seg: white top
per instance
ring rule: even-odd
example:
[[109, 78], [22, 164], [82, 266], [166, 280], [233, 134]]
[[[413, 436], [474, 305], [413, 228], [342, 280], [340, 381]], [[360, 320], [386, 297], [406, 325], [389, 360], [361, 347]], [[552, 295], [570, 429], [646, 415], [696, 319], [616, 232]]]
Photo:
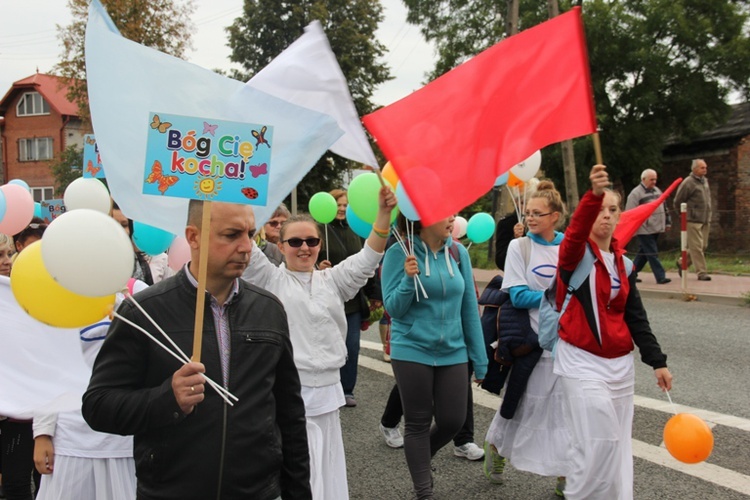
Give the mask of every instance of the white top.
[[[632, 353], [616, 358], [605, 358], [579, 348], [560, 339], [557, 345], [554, 372], [559, 375], [584, 380], [592, 380], [603, 381], [613, 384], [628, 382], [634, 378], [634, 359]], [[609, 273], [611, 284], [611, 291], [610, 300], [614, 298], [620, 291], [621, 286], [614, 260], [614, 255], [608, 252], [601, 251], [602, 257]], [[597, 305], [596, 287], [591, 285], [592, 303]], [[596, 266], [593, 266], [590, 276], [590, 283], [596, 283]], [[599, 323], [598, 308], [594, 307], [594, 312], [598, 329], [600, 329]]]
[[[541, 245], [529, 239], [531, 244], [528, 267], [527, 267], [520, 247], [519, 240], [515, 239], [509, 245], [506, 258], [502, 290], [507, 291], [512, 287], [526, 285], [530, 290], [539, 291], [545, 290], [551, 285], [556, 273], [559, 250], [559, 245]], [[539, 315], [539, 307], [529, 309], [530, 324], [533, 330], [538, 333]]]
[[[80, 410], [76, 410], [57, 414], [35, 415], [33, 422], [33, 436], [48, 435], [52, 437], [55, 455], [88, 458], [128, 458], [133, 457], [133, 436], [123, 436], [98, 432], [91, 429], [83, 418]], [[106, 319], [80, 330], [81, 345], [85, 361], [92, 366], [105, 338], [110, 324], [110, 320]]]
[[270, 262], [262, 251], [254, 245], [249, 265], [243, 274], [244, 279], [276, 295], [284, 306], [287, 314], [295, 364], [298, 370], [302, 386], [310, 387], [322, 387], [340, 383], [340, 368], [345, 364], [347, 353], [345, 342], [347, 329], [344, 302], [351, 300], [374, 274], [383, 255], [365, 245], [363, 249], [332, 268], [308, 273], [290, 272], [283, 263], [278, 268]]

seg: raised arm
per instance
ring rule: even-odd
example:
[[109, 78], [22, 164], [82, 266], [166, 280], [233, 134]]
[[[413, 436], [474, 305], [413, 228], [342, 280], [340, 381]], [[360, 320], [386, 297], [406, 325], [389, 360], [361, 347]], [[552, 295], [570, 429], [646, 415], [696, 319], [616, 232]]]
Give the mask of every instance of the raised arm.
[[371, 232], [366, 241], [367, 245], [378, 253], [384, 253], [390, 230], [391, 211], [397, 206], [397, 200], [395, 194], [387, 187], [381, 187], [378, 199], [378, 213]]

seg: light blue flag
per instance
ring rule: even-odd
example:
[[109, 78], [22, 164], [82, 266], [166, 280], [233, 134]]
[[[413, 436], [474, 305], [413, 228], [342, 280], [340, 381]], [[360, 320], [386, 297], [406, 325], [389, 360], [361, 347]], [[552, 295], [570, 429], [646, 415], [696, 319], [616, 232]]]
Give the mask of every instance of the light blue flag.
[[[330, 116], [295, 105], [198, 66], [133, 42], [122, 37], [98, 0], [93, 0], [90, 5], [85, 44], [89, 101], [93, 125], [104, 169], [113, 198], [128, 217], [179, 235], [184, 233], [188, 199], [170, 196], [142, 194], [147, 173], [147, 139], [154, 113], [184, 116], [213, 123], [219, 121], [266, 125], [273, 130], [273, 148], [268, 170], [267, 196], [264, 205], [254, 205], [256, 224], [259, 228], [329, 147], [344, 134]], [[164, 176], [170, 176], [169, 166], [162, 166]]]

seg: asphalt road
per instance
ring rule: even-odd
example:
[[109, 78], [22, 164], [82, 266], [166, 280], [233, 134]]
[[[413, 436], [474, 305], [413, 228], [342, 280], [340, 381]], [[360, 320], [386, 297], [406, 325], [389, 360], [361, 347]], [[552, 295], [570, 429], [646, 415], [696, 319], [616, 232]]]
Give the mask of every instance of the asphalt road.
[[[662, 444], [662, 431], [673, 410], [665, 395], [657, 388], [651, 369], [642, 363], [636, 363], [636, 402], [633, 437], [634, 441], [635, 499], [750, 499], [750, 400], [748, 389], [750, 382], [750, 308], [663, 299], [646, 299], [645, 303], [655, 332], [669, 358], [668, 362], [675, 379], [671, 397], [679, 410], [698, 414], [713, 426], [715, 442], [713, 453], [705, 463], [694, 465], [681, 464], [668, 455]], [[382, 362], [377, 325], [363, 332], [359, 376], [355, 393], [358, 403], [357, 408], [342, 408], [341, 415], [347, 458], [349, 488], [351, 499], [414, 499], [403, 451], [388, 448], [380, 436], [378, 425], [385, 401], [394, 382], [389, 364]], [[481, 463], [453, 456], [452, 444], [438, 453], [433, 462], [436, 499], [554, 499], [555, 479], [517, 471], [512, 466], [506, 467], [504, 485], [494, 485], [485, 480]], [[481, 444], [500, 400], [481, 390], [475, 396], [475, 442]]]

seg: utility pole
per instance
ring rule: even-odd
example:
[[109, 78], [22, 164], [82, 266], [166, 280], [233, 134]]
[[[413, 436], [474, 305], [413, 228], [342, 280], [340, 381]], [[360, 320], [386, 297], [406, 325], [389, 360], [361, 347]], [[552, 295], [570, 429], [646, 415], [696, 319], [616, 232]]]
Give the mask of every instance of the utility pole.
[[[519, 0], [506, 0], [506, 6], [505, 39], [518, 33], [519, 4]], [[501, 212], [502, 208], [506, 205], [506, 200], [509, 195], [506, 188], [501, 186], [492, 188], [492, 209], [494, 218], [496, 222], [506, 214]], [[491, 262], [494, 260], [495, 247], [495, 239], [494, 237], [489, 240], [488, 251], [488, 261]]]
[[[579, 201], [579, 195], [578, 191], [574, 151], [572, 139], [561, 142], [562, 159], [564, 174], [566, 197], [568, 208], [571, 214], [574, 211]], [[559, 8], [557, 0], [548, 0], [548, 6], [549, 18], [551, 19], [559, 15]]]

